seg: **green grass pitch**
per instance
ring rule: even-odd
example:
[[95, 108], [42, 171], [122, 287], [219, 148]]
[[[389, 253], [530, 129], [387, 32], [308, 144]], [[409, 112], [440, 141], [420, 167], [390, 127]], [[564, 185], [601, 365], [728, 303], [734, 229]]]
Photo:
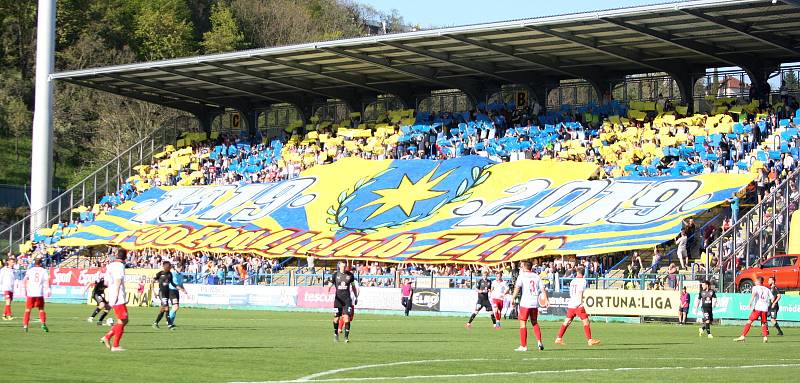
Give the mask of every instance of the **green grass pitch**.
[[131, 308], [129, 324], [121, 345], [129, 351], [112, 354], [97, 341], [107, 328], [85, 322], [92, 306], [47, 304], [49, 333], [42, 332], [37, 321], [32, 320], [30, 333], [21, 330], [22, 304], [15, 303], [13, 307], [17, 320], [0, 322], [0, 382], [277, 382], [463, 382], [577, 381], [640, 382], [644, 381], [721, 382], [758, 381], [781, 382], [796, 381], [800, 368], [800, 330], [787, 327], [785, 337], [771, 337], [768, 344], [762, 344], [759, 329], [755, 326], [745, 344], [731, 342], [741, 332], [739, 327], [714, 326], [714, 340], [698, 336], [697, 327], [660, 324], [592, 324], [593, 334], [604, 343], [592, 348], [586, 346], [579, 321], [574, 323], [565, 336], [566, 346], [558, 347], [553, 344], [559, 322], [542, 322], [546, 351], [513, 352], [518, 345], [518, 321], [506, 320], [502, 330], [493, 330], [485, 313], [478, 317], [470, 330], [463, 328], [466, 317], [450, 317], [357, 315], [351, 334], [352, 343], [333, 343], [330, 314], [324, 313], [183, 309], [178, 314], [176, 331], [156, 330], [149, 327], [157, 312], [156, 308]]

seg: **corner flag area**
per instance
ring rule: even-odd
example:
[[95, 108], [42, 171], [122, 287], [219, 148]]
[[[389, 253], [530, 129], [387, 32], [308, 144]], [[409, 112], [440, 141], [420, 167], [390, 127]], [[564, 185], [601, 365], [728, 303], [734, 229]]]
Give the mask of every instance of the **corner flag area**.
[[730, 341], [739, 334], [739, 326], [718, 326], [714, 339], [698, 337], [694, 327], [660, 324], [594, 323], [593, 330], [604, 343], [599, 347], [588, 347], [578, 329], [566, 332], [564, 346], [553, 345], [559, 322], [541, 322], [546, 351], [511, 352], [517, 345], [517, 320], [506, 320], [501, 330], [494, 330], [488, 321], [482, 321], [469, 330], [462, 328], [463, 317], [360, 315], [353, 323], [354, 335], [351, 343], [332, 343], [329, 313], [189, 309], [183, 312], [181, 327], [175, 331], [152, 329], [148, 320], [155, 308], [131, 308], [131, 320], [126, 333], [127, 353], [106, 353], [99, 342], [94, 348], [86, 346], [97, 341], [93, 323], [80, 323], [87, 308], [80, 305], [53, 304], [48, 306], [50, 334], [34, 330], [24, 335], [15, 322], [0, 322], [0, 336], [6, 349], [16, 351], [4, 353], [0, 374], [6, 382], [141, 382], [158, 380], [162, 371], [169, 371], [169, 382], [494, 382], [519, 382], [524, 380], [641, 382], [646, 381], [751, 381], [767, 377], [774, 382], [794, 380], [800, 367], [800, 356], [796, 351], [797, 334], [771, 338], [769, 344], [763, 344], [757, 336], [741, 344]]

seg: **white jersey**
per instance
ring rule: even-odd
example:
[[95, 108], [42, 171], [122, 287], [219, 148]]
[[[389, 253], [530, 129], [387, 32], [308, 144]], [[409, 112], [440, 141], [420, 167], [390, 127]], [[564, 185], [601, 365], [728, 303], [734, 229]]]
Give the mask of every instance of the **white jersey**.
[[119, 289], [106, 289], [106, 297], [110, 305], [114, 306], [128, 303], [127, 302], [127, 297], [125, 289], [125, 266], [123, 262], [119, 261], [115, 261], [108, 264], [106, 268], [105, 281], [106, 285], [110, 287], [117, 282], [119, 283]]
[[508, 292], [508, 284], [504, 281], [500, 279], [496, 279], [491, 283], [490, 298], [493, 299], [503, 299], [504, 295]]
[[544, 291], [544, 284], [537, 273], [529, 272], [521, 272], [517, 278], [515, 286], [521, 289], [520, 307], [529, 308], [539, 308], [538, 296]]
[[14, 279], [15, 281], [14, 270], [10, 267], [4, 267], [0, 269], [0, 292], [12, 291], [13, 293], [14, 287]]
[[755, 298], [754, 306], [754, 310], [767, 312], [774, 297], [771, 291], [768, 287], [762, 286], [754, 286], [752, 289], [752, 293]]
[[26, 297], [44, 297], [45, 293], [49, 286], [49, 272], [42, 267], [34, 266], [26, 271], [25, 277]]
[[570, 297], [568, 303], [568, 308], [577, 308], [582, 306], [583, 293], [587, 286], [586, 278], [574, 278], [570, 283], [569, 289], [570, 293]]

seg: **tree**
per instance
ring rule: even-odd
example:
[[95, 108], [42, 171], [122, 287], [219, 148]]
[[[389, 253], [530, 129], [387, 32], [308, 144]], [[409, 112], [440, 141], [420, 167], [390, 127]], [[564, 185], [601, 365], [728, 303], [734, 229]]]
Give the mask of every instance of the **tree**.
[[239, 24], [245, 33], [247, 43], [253, 47], [267, 47], [284, 45], [311, 40], [312, 32], [314, 28], [310, 21], [309, 11], [302, 6], [291, 0], [254, 1], [248, 0], [232, 0], [230, 6]]
[[793, 70], [790, 70], [785, 72], [782, 80], [789, 91], [796, 91], [800, 89], [800, 80], [797, 75], [797, 71]]
[[218, 2], [213, 5], [210, 17], [211, 30], [203, 34], [202, 45], [206, 54], [215, 53], [226, 52], [240, 49], [243, 45], [244, 39], [244, 35], [239, 28], [231, 10], [224, 2]]
[[193, 25], [189, 19], [190, 13], [186, 3], [180, 0], [146, 1], [135, 17], [135, 25], [134, 34], [138, 41], [140, 56], [147, 60], [158, 60], [186, 56], [193, 54]]
[[404, 19], [397, 9], [392, 9], [390, 13], [384, 16], [385, 21], [387, 26], [387, 33], [394, 33], [405, 32], [409, 30]]
[[36, 2], [30, 1], [0, 0], [0, 47], [0, 68], [16, 68], [21, 74], [24, 79], [33, 77], [33, 63], [35, 44]]
[[4, 107], [5, 111], [4, 115], [10, 136], [14, 138], [15, 142], [15, 155], [18, 161], [20, 156], [19, 149], [19, 142], [20, 138], [27, 136], [32, 127], [32, 123], [31, 114], [28, 110], [26, 104], [18, 98], [9, 98]]

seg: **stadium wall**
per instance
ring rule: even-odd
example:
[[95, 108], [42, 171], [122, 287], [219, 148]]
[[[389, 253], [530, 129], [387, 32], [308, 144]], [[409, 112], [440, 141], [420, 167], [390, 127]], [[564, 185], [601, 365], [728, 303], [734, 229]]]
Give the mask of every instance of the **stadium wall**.
[[[327, 287], [311, 286], [204, 285], [193, 285], [185, 285], [187, 292], [181, 299], [181, 305], [191, 307], [241, 309], [320, 310], [332, 310], [334, 291], [328, 291]], [[595, 302], [586, 309], [596, 317], [618, 318], [623, 317], [633, 318], [644, 317], [678, 318], [679, 296], [678, 291], [650, 290], [587, 290], [586, 298]], [[472, 312], [477, 298], [475, 290], [423, 288], [415, 290], [412, 312], [423, 312], [431, 314], [444, 314], [463, 315]], [[358, 312], [402, 313], [400, 288], [361, 287], [357, 308]], [[746, 319], [750, 313], [747, 304], [750, 296], [746, 294], [719, 294], [718, 306], [713, 313], [717, 319]], [[778, 320], [800, 322], [800, 296], [783, 295]], [[555, 293], [550, 295], [550, 307], [540, 312], [547, 317], [562, 317], [566, 312], [568, 293]], [[698, 318], [698, 313], [694, 307], [696, 296], [692, 296], [690, 318]], [[603, 307], [598, 307], [597, 301], [603, 299]]]

